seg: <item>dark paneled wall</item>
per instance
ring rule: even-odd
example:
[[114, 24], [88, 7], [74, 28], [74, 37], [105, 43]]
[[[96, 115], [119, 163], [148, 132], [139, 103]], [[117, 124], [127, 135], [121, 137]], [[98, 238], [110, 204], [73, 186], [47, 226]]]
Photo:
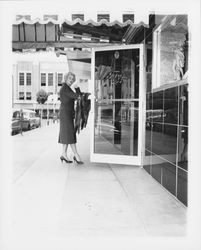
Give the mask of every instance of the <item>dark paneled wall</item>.
[[146, 118], [146, 156], [150, 156], [149, 164], [144, 167], [146, 171], [170, 192], [178, 198], [183, 203], [187, 206], [187, 189], [188, 167], [188, 159], [187, 155], [188, 141], [188, 84], [178, 86], [154, 92], [149, 92], [146, 96], [146, 109], [147, 113]]

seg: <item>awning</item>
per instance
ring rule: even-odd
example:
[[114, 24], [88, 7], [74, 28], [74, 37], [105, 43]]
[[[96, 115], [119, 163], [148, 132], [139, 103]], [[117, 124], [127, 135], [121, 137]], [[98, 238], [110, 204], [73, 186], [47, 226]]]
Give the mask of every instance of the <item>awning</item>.
[[50, 18], [46, 20], [37, 19], [33, 20], [29, 20], [24, 18], [19, 19], [21, 20], [17, 20], [13, 23], [12, 32], [12, 47], [13, 51], [20, 51], [30, 49], [38, 51], [39, 50], [46, 50], [49, 48], [58, 49], [71, 48], [75, 48], [79, 49], [84, 48], [90, 48], [100, 46], [107, 46], [116, 44], [129, 43], [133, 33], [136, 34], [143, 31], [148, 28], [148, 25], [142, 22], [135, 24], [132, 21], [128, 20], [124, 22], [117, 21], [110, 22], [104, 19], [103, 19], [98, 22], [92, 20], [84, 21], [78, 18], [73, 21], [66, 20], [58, 21], [54, 19]]

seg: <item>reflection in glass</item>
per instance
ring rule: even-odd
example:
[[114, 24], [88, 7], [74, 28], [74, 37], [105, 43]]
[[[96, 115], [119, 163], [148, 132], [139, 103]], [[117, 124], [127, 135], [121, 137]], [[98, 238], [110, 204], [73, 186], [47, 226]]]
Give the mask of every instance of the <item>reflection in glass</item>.
[[138, 149], [138, 102], [128, 102], [110, 101], [102, 102], [96, 103], [95, 132], [95, 153], [110, 154], [137, 155]]
[[148, 48], [147, 46], [147, 60], [146, 75], [146, 92], [147, 92], [151, 91], [152, 87], [152, 48]]
[[178, 168], [178, 172], [177, 187], [177, 198], [187, 206], [187, 180], [188, 176], [186, 171], [182, 171], [184, 170]]
[[168, 123], [174, 124], [176, 125], [178, 121], [178, 87], [173, 87], [175, 88], [166, 89], [164, 92], [164, 105], [165, 117], [165, 121], [163, 122]]
[[[151, 126], [153, 114], [152, 109], [152, 93], [147, 93], [146, 96], [146, 122], [145, 139], [145, 156], [147, 156], [151, 155]], [[148, 172], [150, 172], [149, 170]]]
[[166, 159], [171, 162], [174, 163], [176, 162], [176, 158], [177, 140], [177, 126], [164, 124], [164, 125], [156, 123], [153, 123], [152, 126], [152, 152], [158, 155], [162, 155], [163, 158]]
[[147, 93], [146, 96], [146, 110], [151, 110], [152, 108], [152, 93]]
[[145, 155], [147, 156], [151, 154], [151, 149], [152, 151], [151, 144], [151, 131], [149, 126], [147, 127], [146, 125], [145, 136]]
[[152, 106], [153, 108], [152, 121], [155, 122], [163, 123], [164, 116], [163, 105], [163, 91], [161, 91], [153, 93], [153, 106]]
[[186, 170], [188, 170], [188, 128], [185, 126], [179, 126], [178, 137], [178, 166]]
[[179, 87], [179, 124], [182, 125], [188, 125], [188, 85], [186, 84]]
[[153, 123], [152, 126], [152, 152], [155, 154], [160, 155], [164, 153], [163, 148], [163, 125], [159, 123]]
[[177, 143], [177, 126], [164, 124], [163, 142], [163, 147], [165, 156], [163, 157], [166, 159], [175, 164], [176, 162]]
[[137, 143], [138, 141], [138, 102], [134, 102], [127, 104], [129, 103], [124, 102], [122, 105], [121, 110], [121, 149], [124, 154], [129, 155], [137, 155], [137, 151], [138, 147]]
[[124, 99], [139, 98], [139, 49], [124, 49], [126, 50], [110, 51], [103, 51], [95, 53], [95, 78], [96, 84], [95, 89], [96, 93], [96, 97], [102, 99]]
[[153, 107], [154, 111], [156, 109], [163, 109], [163, 91], [158, 91], [160, 92], [154, 92], [153, 95]]
[[182, 80], [184, 77], [188, 69], [188, 28], [188, 21], [187, 15], [179, 15], [177, 16], [169, 16], [168, 20], [169, 19], [163, 27], [159, 29], [154, 32], [157, 40], [153, 41], [158, 45], [156, 49], [159, 57], [157, 61], [160, 65], [160, 69], [158, 69], [160, 75], [159, 76], [158, 82], [161, 85], [171, 83], [174, 81]]
[[153, 116], [152, 103], [152, 93], [147, 93], [146, 96], [146, 129], [151, 129], [151, 124]]

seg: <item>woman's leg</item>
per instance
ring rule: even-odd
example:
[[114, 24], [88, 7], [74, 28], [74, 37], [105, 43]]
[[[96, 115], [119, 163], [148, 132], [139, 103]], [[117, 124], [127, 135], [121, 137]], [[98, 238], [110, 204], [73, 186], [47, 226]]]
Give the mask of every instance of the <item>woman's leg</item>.
[[64, 157], [68, 160], [69, 160], [67, 156], [67, 154], [68, 144], [62, 144], [62, 156]]
[[74, 155], [78, 161], [81, 161], [81, 159], [77, 151], [76, 144], [70, 144], [72, 150], [74, 154]]

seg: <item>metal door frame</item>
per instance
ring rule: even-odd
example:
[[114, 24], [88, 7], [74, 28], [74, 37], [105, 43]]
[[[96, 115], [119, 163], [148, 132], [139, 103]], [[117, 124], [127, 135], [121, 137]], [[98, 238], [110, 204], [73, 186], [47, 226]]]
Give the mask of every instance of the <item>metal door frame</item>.
[[[136, 44], [134, 45], [128, 45], [112, 46], [104, 47], [92, 48], [91, 59], [91, 81], [92, 85], [91, 112], [92, 123], [90, 149], [90, 159], [92, 162], [109, 163], [116, 164], [137, 165], [142, 166], [145, 152], [145, 125], [146, 105], [145, 107], [146, 101], [146, 89], [145, 66], [145, 59], [144, 44]], [[95, 135], [94, 137], [95, 119], [94, 121], [95, 115], [95, 69], [95, 52], [99, 51], [122, 50], [127, 49], [139, 49], [140, 53], [139, 54], [139, 62], [140, 66], [139, 77], [139, 98], [132, 99], [139, 101], [138, 136], [138, 152], [137, 156], [120, 155], [112, 154], [102, 154], [94, 153], [94, 143]]]

